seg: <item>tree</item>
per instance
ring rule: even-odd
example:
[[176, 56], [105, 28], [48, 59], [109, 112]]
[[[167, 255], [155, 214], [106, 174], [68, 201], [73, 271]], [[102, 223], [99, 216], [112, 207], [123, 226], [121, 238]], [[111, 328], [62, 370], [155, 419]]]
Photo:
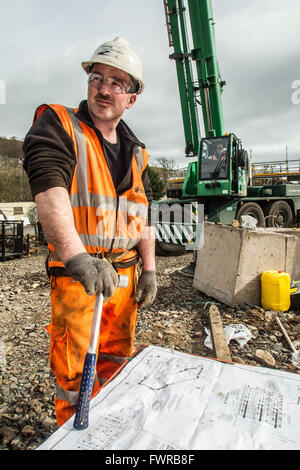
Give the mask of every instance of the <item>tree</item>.
[[3, 157], [2, 158], [0, 154], [0, 202], [11, 202], [28, 201], [32, 201], [32, 197], [31, 192], [28, 181], [28, 178], [22, 166], [16, 158]]
[[165, 191], [165, 185], [157, 170], [156, 169], [149, 166], [148, 168], [148, 172], [150, 183], [152, 189], [153, 197], [154, 200], [158, 200], [164, 195]]
[[162, 156], [162, 157], [157, 158], [157, 161], [162, 168], [163, 177], [165, 185], [166, 187], [167, 183], [167, 182], [171, 172], [176, 168], [176, 163], [174, 159], [173, 158], [165, 157]]

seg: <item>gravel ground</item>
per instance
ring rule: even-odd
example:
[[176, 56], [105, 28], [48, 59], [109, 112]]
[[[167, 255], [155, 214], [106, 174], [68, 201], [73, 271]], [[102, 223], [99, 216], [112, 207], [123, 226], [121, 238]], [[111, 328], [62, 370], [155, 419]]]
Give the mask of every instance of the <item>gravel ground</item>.
[[[33, 450], [57, 429], [54, 410], [55, 379], [49, 371], [48, 360], [49, 337], [45, 329], [50, 320], [49, 284], [44, 268], [45, 254], [41, 248], [39, 254], [0, 263], [0, 369], [0, 450]], [[236, 308], [230, 308], [207, 297], [192, 287], [192, 279], [179, 271], [193, 260], [190, 253], [179, 257], [157, 257], [158, 275], [158, 295], [152, 307], [139, 313], [136, 335], [135, 348], [148, 343], [208, 357], [214, 357], [212, 350], [203, 344], [207, 336], [204, 328], [209, 328], [208, 313], [211, 304], [216, 304], [221, 314], [224, 327], [230, 324], [244, 324], [253, 336], [242, 348], [236, 341], [230, 341], [229, 347], [233, 361], [258, 366], [270, 367], [295, 373], [300, 373], [300, 367], [292, 362], [291, 351], [271, 312], [265, 312], [262, 308], [244, 305]], [[300, 312], [291, 310], [280, 314], [280, 318], [292, 341], [300, 339]]]

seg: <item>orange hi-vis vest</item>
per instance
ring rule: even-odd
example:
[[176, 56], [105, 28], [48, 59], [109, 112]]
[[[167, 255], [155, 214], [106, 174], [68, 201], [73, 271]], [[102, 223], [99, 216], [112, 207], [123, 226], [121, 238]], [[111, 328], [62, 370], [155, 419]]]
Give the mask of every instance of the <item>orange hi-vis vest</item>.
[[[94, 254], [101, 252], [127, 253], [125, 259], [130, 258], [130, 252], [140, 240], [143, 229], [147, 223], [148, 203], [142, 180], [142, 174], [148, 163], [149, 156], [147, 151], [139, 146], [134, 148], [131, 168], [132, 180], [131, 187], [121, 195], [117, 195], [101, 144], [94, 130], [89, 126], [76, 118], [75, 114], [77, 110], [60, 105], [42, 105], [37, 109], [34, 120], [38, 119], [42, 112], [48, 107], [52, 108], [59, 118], [65, 130], [73, 141], [76, 157], [76, 164], [71, 185], [69, 189], [69, 195], [76, 229], [87, 252]], [[64, 266], [62, 262], [55, 262], [55, 266]], [[49, 250], [54, 252], [54, 247], [49, 243]]]

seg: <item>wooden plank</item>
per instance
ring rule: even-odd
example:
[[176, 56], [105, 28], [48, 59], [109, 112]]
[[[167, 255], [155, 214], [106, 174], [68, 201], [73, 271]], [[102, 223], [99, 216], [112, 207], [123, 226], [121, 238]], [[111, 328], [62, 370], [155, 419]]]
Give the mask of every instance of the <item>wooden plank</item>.
[[210, 306], [209, 313], [209, 318], [211, 331], [211, 335], [214, 349], [217, 359], [222, 360], [228, 362], [232, 362], [231, 357], [229, 349], [226, 338], [225, 332], [223, 328], [222, 321], [219, 310], [217, 306], [213, 304]]
[[297, 353], [297, 351], [294, 346], [291, 340], [282, 324], [279, 318], [276, 316], [275, 318], [277, 322], [289, 345], [293, 353]]

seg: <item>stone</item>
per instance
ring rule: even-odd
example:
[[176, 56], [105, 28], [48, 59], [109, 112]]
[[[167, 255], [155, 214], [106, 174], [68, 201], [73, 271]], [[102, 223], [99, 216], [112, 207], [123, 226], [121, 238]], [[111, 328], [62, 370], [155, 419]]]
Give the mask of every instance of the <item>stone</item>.
[[10, 446], [12, 450], [22, 450], [23, 448], [23, 443], [19, 435], [18, 435], [10, 442]]
[[166, 311], [158, 311], [158, 315], [165, 317], [169, 317], [170, 315], [170, 313]]
[[246, 312], [257, 318], [261, 319], [265, 318], [264, 312], [261, 312], [261, 310], [256, 308], [255, 309], [251, 309]]
[[281, 352], [283, 349], [283, 344], [281, 342], [277, 342], [277, 343], [273, 345], [273, 349], [278, 352]]
[[258, 361], [260, 363], [268, 367], [274, 367], [276, 366], [276, 362], [274, 358], [270, 352], [265, 350], [257, 349], [254, 354], [254, 359]]
[[244, 360], [237, 356], [233, 355], [232, 356], [232, 362], [235, 363], [239, 363], [243, 364], [244, 362]]
[[300, 338], [300, 323], [298, 324], [292, 328], [292, 332], [293, 334], [299, 336]]
[[7, 426], [2, 426], [0, 429], [0, 439], [2, 443], [2, 444], [6, 445], [10, 443], [16, 436], [18, 433], [19, 432], [15, 429], [11, 427]]
[[270, 322], [274, 320], [275, 316], [275, 312], [273, 311], [265, 311], [265, 320], [268, 322]]
[[35, 431], [31, 425], [25, 425], [22, 430], [21, 433], [23, 436], [27, 437], [31, 437], [35, 436], [36, 432]]
[[56, 421], [55, 419], [50, 417], [51, 416], [46, 416], [44, 420], [43, 419], [42, 424], [45, 428], [49, 428], [51, 429], [57, 426]]

